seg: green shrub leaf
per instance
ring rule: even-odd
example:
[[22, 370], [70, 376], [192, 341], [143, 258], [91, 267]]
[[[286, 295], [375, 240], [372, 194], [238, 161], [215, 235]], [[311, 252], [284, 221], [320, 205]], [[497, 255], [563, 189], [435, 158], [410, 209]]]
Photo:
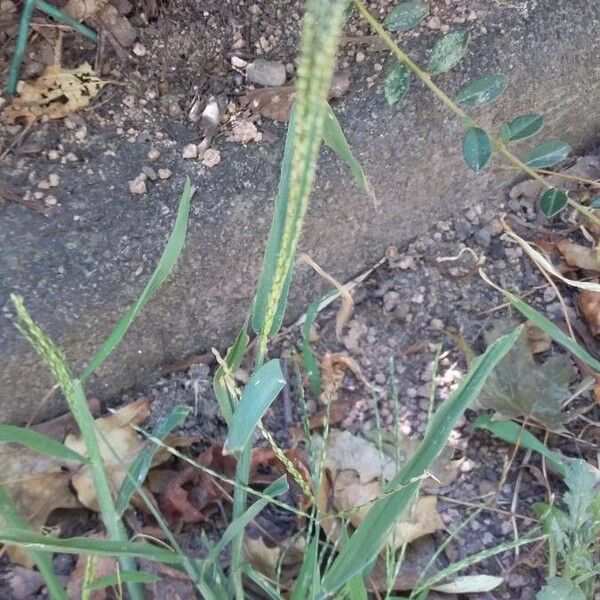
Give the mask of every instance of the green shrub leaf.
[[500, 133], [504, 141], [508, 142], [527, 139], [531, 137], [540, 131], [544, 124], [544, 119], [541, 115], [535, 114], [528, 114], [517, 117], [509, 123], [502, 126]]
[[553, 166], [561, 162], [567, 157], [571, 150], [569, 144], [559, 139], [551, 139], [540, 144], [532, 149], [525, 155], [524, 160], [525, 164], [532, 168], [545, 168]]
[[89, 463], [89, 460], [78, 453], [68, 448], [61, 443], [55, 440], [33, 430], [10, 425], [0, 425], [0, 443], [16, 443], [24, 445], [31, 450], [57, 459], [63, 461], [70, 461], [85, 464]]
[[250, 379], [243, 390], [238, 406], [234, 413], [229, 429], [229, 433], [224, 446], [224, 452], [231, 453], [240, 453], [248, 442], [252, 433], [262, 417], [284, 386], [285, 382], [279, 360], [274, 359], [264, 364]]
[[600, 209], [600, 195], [598, 195], [593, 198], [590, 203], [590, 208], [595, 209]]
[[553, 188], [546, 191], [542, 196], [540, 200], [540, 208], [545, 215], [550, 218], [554, 216], [564, 209], [568, 202], [568, 198], [565, 192], [562, 191], [555, 188]]
[[411, 74], [410, 70], [404, 64], [394, 64], [388, 71], [385, 76], [383, 84], [384, 95], [389, 106], [394, 107], [398, 106], [402, 101], [406, 95], [410, 86]]
[[436, 74], [448, 71], [458, 64], [462, 59], [465, 53], [470, 37], [469, 32], [465, 29], [460, 29], [449, 33], [438, 40], [435, 45], [429, 57], [428, 69], [431, 74]]
[[508, 79], [503, 75], [488, 75], [476, 79], [461, 89], [457, 96], [457, 102], [465, 106], [476, 107], [490, 103], [498, 99], [503, 93], [508, 83]]
[[463, 155], [465, 162], [475, 173], [479, 173], [488, 163], [491, 157], [492, 149], [490, 138], [486, 132], [479, 128], [474, 127], [468, 129], [463, 141]]
[[429, 13], [429, 7], [425, 2], [415, 1], [406, 1], [400, 3], [391, 10], [384, 22], [384, 26], [389, 30], [393, 32], [398, 31], [407, 31], [417, 26]]

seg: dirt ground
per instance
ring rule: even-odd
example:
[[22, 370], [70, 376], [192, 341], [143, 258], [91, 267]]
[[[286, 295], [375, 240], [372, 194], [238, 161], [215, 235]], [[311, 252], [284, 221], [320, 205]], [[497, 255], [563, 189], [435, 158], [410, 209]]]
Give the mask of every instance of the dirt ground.
[[[555, 292], [519, 248], [504, 235], [498, 215], [507, 213], [507, 222], [524, 237], [551, 240], [573, 227], [572, 215], [566, 214], [551, 226], [537, 211], [531, 190], [524, 186], [507, 187], [493, 203], [481, 202], [464, 213], [435, 224], [430, 231], [403, 248], [390, 248], [382, 263], [353, 289], [355, 312], [338, 340], [335, 331], [336, 302], [322, 311], [316, 322], [314, 348], [320, 359], [328, 353], [342, 353], [355, 359], [365, 380], [348, 373], [337, 401], [347, 407], [336, 427], [358, 433], [375, 429], [375, 404], [384, 427], [392, 428], [397, 409], [402, 434], [419, 437], [424, 434], [433, 386], [436, 404], [447, 398], [466, 369], [466, 360], [456, 346], [457, 334], [479, 353], [484, 349], [482, 333], [508, 314], [500, 295], [478, 276], [477, 259], [485, 255], [484, 270], [493, 282], [518, 293], [551, 318], [562, 320], [563, 310]], [[114, 81], [94, 107], [68, 117], [66, 122], [45, 122], [25, 134], [20, 126], [0, 126], [0, 148], [9, 150], [2, 168], [9, 182], [19, 187], [48, 176], [56, 164], [83, 159], [92, 166], [94, 158], [88, 154], [88, 132], [117, 136], [122, 142], [142, 136], [160, 143], [198, 141], [200, 133], [187, 117], [194, 106], [201, 111], [210, 95], [232, 105], [248, 88], [243, 76], [231, 67], [233, 55], [249, 62], [260, 55], [284, 63], [289, 80], [294, 74], [294, 57], [302, 2], [277, 0], [249, 3], [232, 0], [199, 2], [176, 0], [164, 4], [140, 3], [129, 17], [142, 49], [122, 61], [108, 43], [103, 54], [69, 33], [63, 39], [65, 65], [74, 66], [84, 59], [99, 65], [103, 75]], [[548, 498], [539, 456], [527, 456], [493, 439], [486, 431], [472, 432], [473, 411], [467, 411], [450, 441], [456, 457], [463, 459], [457, 479], [450, 486], [434, 488], [440, 512], [448, 531], [453, 531], [468, 517], [470, 522], [443, 551], [441, 566], [525, 534], [531, 525], [531, 503]], [[166, 368], [153, 386], [123, 394], [122, 403], [145, 396], [151, 400], [153, 425], [175, 405], [188, 404], [195, 410], [181, 430], [199, 438], [201, 448], [224, 439], [225, 428], [212, 393], [211, 380], [215, 365], [209, 354]], [[544, 550], [526, 545], [519, 553], [509, 552], [479, 564], [472, 571], [505, 577], [505, 585], [492, 593], [469, 596], [480, 599], [531, 599], [541, 587], [544, 575]], [[301, 346], [300, 327], [291, 327], [271, 347], [271, 356], [283, 356], [290, 372], [290, 387], [269, 413], [264, 422], [282, 444], [297, 443], [290, 431], [299, 419], [297, 388], [292, 366]], [[374, 85], [382, 66], [365, 31], [352, 20], [340, 56], [340, 67], [352, 70], [353, 85]], [[587, 413], [587, 427], [578, 419], [568, 424], [568, 436], [551, 435], [547, 445], [570, 456], [594, 456], [600, 413], [597, 406]], [[485, 2], [462, 3], [433, 1], [432, 18], [423, 28], [435, 30], [466, 23], [477, 32], [485, 27]], [[55, 44], [55, 36], [40, 27], [23, 71], [24, 78], [37, 75]], [[0, 558], [0, 597], [5, 598], [45, 598], [39, 588], [25, 597], [14, 592], [15, 571]], [[54, 192], [41, 189], [29, 198], [31, 207], [51, 213]], [[12, 45], [6, 27], [0, 37], [1, 66], [5, 70]], [[59, 573], [67, 576], [75, 566], [71, 558], [58, 554], [54, 561]], [[282, 129], [256, 116], [264, 136], [280, 135]], [[447, 538], [448, 532], [439, 530], [427, 543], [436, 548]], [[313, 415], [322, 410], [320, 402], [308, 394], [307, 407]], [[577, 399], [583, 406], [594, 406], [590, 390]], [[567, 293], [564, 301], [580, 324], [572, 297]], [[477, 506], [495, 496], [495, 502], [473, 517]], [[560, 480], [549, 473], [552, 491], [561, 489]], [[249, 365], [243, 365], [238, 377], [242, 383], [247, 376]], [[392, 2], [378, 1], [375, 8], [382, 10]], [[589, 152], [592, 162], [600, 156], [593, 148]], [[216, 135], [229, 135], [227, 124]], [[391, 391], [397, 387], [397, 407]]]

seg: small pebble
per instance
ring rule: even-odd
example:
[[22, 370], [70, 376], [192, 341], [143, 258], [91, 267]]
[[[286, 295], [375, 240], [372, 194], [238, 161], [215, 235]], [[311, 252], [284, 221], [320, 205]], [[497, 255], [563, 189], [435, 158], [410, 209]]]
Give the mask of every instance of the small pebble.
[[55, 173], [51, 173], [48, 177], [48, 180], [50, 187], [56, 187], [60, 184], [60, 179], [59, 175]]
[[234, 141], [240, 143], [245, 144], [251, 141], [261, 139], [259, 132], [255, 124], [248, 120], [241, 120], [233, 126], [232, 132]]
[[57, 150], [53, 149], [52, 149], [47, 152], [48, 159], [53, 161], [58, 159], [59, 157], [59, 153]]
[[166, 168], [159, 168], [158, 171], [158, 178], [162, 180], [164, 180], [168, 179], [172, 176], [172, 172], [170, 169]]
[[386, 312], [390, 312], [396, 308], [400, 302], [400, 294], [397, 292], [392, 290], [385, 293], [383, 297], [383, 307]]
[[183, 149], [182, 153], [182, 157], [185, 159], [189, 159], [196, 158], [198, 154], [198, 150], [196, 145], [191, 143], [187, 145]]
[[429, 324], [430, 329], [434, 330], [435, 331], [442, 331], [444, 328], [444, 323], [441, 319], [437, 318], [433, 318], [430, 322], [430, 326]]
[[132, 50], [135, 56], [142, 57], [146, 55], [146, 49], [140, 42], [136, 42], [133, 47]]
[[221, 160], [220, 152], [217, 150], [212, 148], [208, 148], [205, 152], [202, 160], [202, 164], [207, 167], [211, 168], [217, 165]]
[[129, 181], [129, 188], [131, 193], [135, 195], [142, 195], [147, 193], [147, 189], [145, 179], [145, 175], [142, 179], [142, 175], [138, 175], [134, 180]]
[[44, 201], [46, 205], [51, 206], [56, 206], [58, 202], [57, 198], [56, 197], [52, 195], [47, 195]]
[[356, 63], [363, 63], [366, 57], [364, 52], [360, 51], [358, 51], [355, 56]]
[[263, 59], [258, 59], [248, 65], [246, 69], [246, 76], [250, 82], [265, 86], [270, 86], [275, 87], [284, 85], [286, 80], [286, 70], [284, 64], [279, 61], [270, 61]]
[[47, 190], [50, 189], [51, 185], [49, 181], [47, 180], [41, 180], [37, 185], [38, 188], [43, 190]]
[[483, 227], [475, 232], [473, 237], [476, 243], [483, 248], [489, 247], [491, 240], [491, 233], [487, 227]]
[[243, 69], [247, 66], [247, 62], [241, 58], [237, 56], [233, 56], [231, 59], [231, 63], [232, 67], [239, 69]]
[[157, 177], [157, 175], [155, 171], [149, 166], [143, 166], [142, 169], [142, 173], [145, 174], [150, 181], [156, 181]]
[[160, 152], [156, 149], [152, 149], [148, 152], [147, 156], [148, 160], [153, 161], [157, 160], [160, 156]]
[[442, 24], [440, 18], [436, 16], [432, 16], [426, 23], [427, 27], [431, 29], [436, 30], [440, 29]]

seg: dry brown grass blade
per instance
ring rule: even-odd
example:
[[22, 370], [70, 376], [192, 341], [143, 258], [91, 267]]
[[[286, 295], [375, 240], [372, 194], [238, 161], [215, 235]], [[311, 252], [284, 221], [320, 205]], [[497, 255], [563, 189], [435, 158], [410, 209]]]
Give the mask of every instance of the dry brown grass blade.
[[300, 254], [299, 261], [307, 264], [324, 279], [334, 287], [339, 292], [341, 299], [341, 305], [336, 315], [336, 324], [335, 329], [337, 338], [339, 339], [344, 326], [350, 319], [354, 311], [354, 302], [348, 288], [342, 284], [332, 276], [327, 273], [307, 254]]
[[564, 277], [552, 263], [549, 259], [544, 256], [541, 252], [537, 250], [529, 243], [516, 234], [506, 222], [502, 220], [505, 231], [508, 236], [520, 246], [540, 270], [560, 280], [566, 284], [577, 288], [596, 292], [600, 292], [600, 284], [592, 282], [578, 281]]

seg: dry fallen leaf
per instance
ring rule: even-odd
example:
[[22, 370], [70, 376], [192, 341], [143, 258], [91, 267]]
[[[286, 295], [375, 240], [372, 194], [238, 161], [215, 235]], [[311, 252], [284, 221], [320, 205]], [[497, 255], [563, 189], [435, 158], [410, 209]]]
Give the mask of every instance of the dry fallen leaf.
[[542, 353], [550, 349], [552, 342], [550, 336], [531, 322], [527, 322], [526, 326], [527, 344], [532, 354], [537, 354]]
[[[324, 480], [318, 500], [319, 506], [323, 514], [341, 512], [347, 512], [353, 526], [358, 527], [367, 513], [373, 501], [383, 494], [383, 484], [394, 477], [398, 469], [395, 461], [370, 442], [349, 432], [332, 430], [328, 439], [325, 452], [325, 468], [328, 476]], [[437, 510], [437, 496], [421, 496], [404, 514], [390, 535], [389, 542], [396, 548], [445, 527]], [[340, 530], [335, 520], [327, 519], [323, 521], [323, 527], [330, 537], [337, 539]]]
[[88, 106], [90, 102], [100, 91], [106, 83], [97, 77], [88, 63], [84, 63], [75, 70], [64, 69], [58, 64], [49, 65], [39, 77], [32, 83], [26, 83], [23, 87], [19, 96], [14, 98], [12, 102], [4, 109], [4, 116], [9, 123], [13, 123], [18, 119], [23, 119], [28, 125], [44, 116], [53, 119], [61, 118], [77, 110]]
[[[144, 446], [144, 442], [140, 438], [135, 430], [130, 425], [140, 425], [149, 415], [149, 401], [144, 398], [127, 405], [116, 411], [113, 415], [95, 420], [101, 452], [109, 478], [115, 492], [119, 490], [129, 468]], [[72, 477], [72, 483], [82, 504], [93, 510], [98, 511], [96, 494], [90, 469], [85, 465]], [[64, 442], [66, 446], [83, 455], [87, 455], [85, 444], [80, 436], [68, 435]]]
[[[50, 514], [57, 508], [75, 508], [81, 506], [69, 487], [72, 473], [61, 462], [41, 454], [32, 452], [20, 445], [2, 444], [0, 448], [0, 477], [2, 485], [9, 493], [26, 520], [36, 529], [45, 524]], [[31, 569], [33, 563], [24, 548], [8, 546], [8, 551], [12, 562]]]
[[348, 356], [340, 354], [333, 354], [327, 353], [322, 357], [321, 364], [322, 392], [319, 400], [325, 404], [329, 404], [335, 401], [342, 384], [346, 371], [350, 371], [360, 381], [364, 383], [365, 381], [359, 365], [354, 359]]
[[557, 247], [563, 256], [568, 265], [582, 269], [600, 272], [600, 258], [596, 250], [586, 246], [575, 244], [563, 238], [557, 245]]
[[[551, 430], [560, 431], [568, 415], [562, 410], [564, 402], [570, 397], [570, 384], [576, 374], [570, 358], [564, 354], [553, 354], [543, 363], [536, 362], [527, 343], [527, 337], [523, 333], [508, 353], [498, 364], [487, 380], [479, 395], [478, 402], [482, 407], [495, 410], [506, 418], [531, 417]], [[484, 335], [488, 346], [504, 333], [513, 329], [513, 324], [509, 322], [500, 322]]]
[[[242, 108], [253, 114], [259, 114], [264, 117], [277, 121], [285, 123], [289, 120], [290, 113], [293, 102], [295, 98], [295, 86], [279, 86], [279, 87], [255, 89], [248, 92], [242, 97], [241, 102]], [[329, 94], [329, 99], [342, 97], [347, 91], [349, 87], [349, 75], [347, 71], [342, 71], [334, 74], [332, 83]]]
[[[83, 597], [82, 593], [88, 565], [88, 560], [94, 560], [92, 581], [114, 574], [117, 569], [117, 564], [115, 558], [106, 556], [101, 556], [91, 557], [85, 553], [78, 556], [75, 568], [71, 574], [67, 586], [67, 595], [70, 600], [79, 600]], [[103, 588], [92, 591], [87, 597], [91, 600], [106, 600], [108, 597], [109, 588]], [[98, 539], [105, 539], [105, 534], [96, 533], [87, 537]]]
[[591, 332], [594, 336], [598, 336], [600, 333], [600, 293], [591, 291], [586, 291], [584, 290], [579, 293], [577, 300], [581, 313], [585, 320]]

